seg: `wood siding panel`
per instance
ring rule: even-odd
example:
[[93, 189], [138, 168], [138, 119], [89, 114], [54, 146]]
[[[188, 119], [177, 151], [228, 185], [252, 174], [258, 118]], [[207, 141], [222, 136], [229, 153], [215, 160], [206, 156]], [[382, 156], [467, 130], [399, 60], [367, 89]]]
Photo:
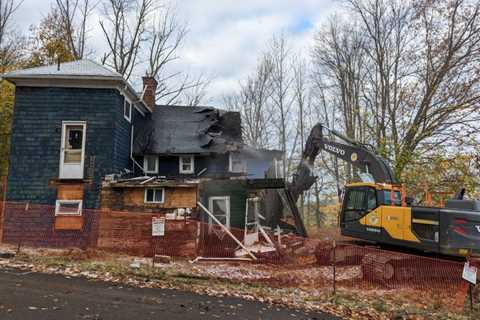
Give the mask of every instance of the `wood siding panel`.
[[55, 230], [82, 230], [83, 228], [83, 217], [79, 216], [72, 217], [70, 216], [56, 216], [55, 221]]
[[165, 187], [164, 203], [156, 204], [149, 204], [144, 202], [145, 190], [144, 188], [128, 188], [124, 189], [124, 196], [123, 201], [125, 206], [131, 206], [140, 207], [142, 206], [152, 208], [174, 209], [177, 208], [195, 208], [197, 200], [197, 191], [195, 187]]
[[83, 198], [84, 192], [84, 188], [83, 184], [62, 184], [64, 185], [59, 185], [57, 191], [57, 200], [82, 200]]

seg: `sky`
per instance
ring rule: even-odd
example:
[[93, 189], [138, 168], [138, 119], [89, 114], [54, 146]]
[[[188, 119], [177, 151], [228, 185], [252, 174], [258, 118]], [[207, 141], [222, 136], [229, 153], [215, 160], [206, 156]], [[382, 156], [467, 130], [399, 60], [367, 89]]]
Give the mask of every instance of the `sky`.
[[[187, 72], [195, 77], [202, 74], [211, 79], [211, 83], [208, 89], [209, 102], [220, 102], [222, 96], [235, 92], [238, 88], [238, 84], [254, 71], [258, 57], [265, 49], [267, 43], [274, 34], [284, 33], [293, 49], [308, 56], [314, 33], [340, 5], [336, 0], [179, 0], [170, 4], [175, 8], [179, 20], [187, 23], [189, 32], [179, 52], [180, 59], [171, 66], [172, 70]], [[52, 0], [25, 0], [15, 18], [15, 27], [26, 32], [31, 24], [35, 25], [48, 13]], [[89, 39], [87, 44], [94, 52], [94, 57], [101, 57], [107, 48], [98, 22], [103, 18], [100, 14], [95, 14], [89, 20]], [[139, 84], [133, 79], [134, 84]]]

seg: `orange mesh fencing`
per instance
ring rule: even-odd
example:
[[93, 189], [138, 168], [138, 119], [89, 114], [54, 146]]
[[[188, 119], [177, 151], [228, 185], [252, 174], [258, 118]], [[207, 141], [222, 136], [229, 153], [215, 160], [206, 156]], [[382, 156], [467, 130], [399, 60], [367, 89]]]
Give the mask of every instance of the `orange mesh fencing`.
[[[376, 247], [352, 244], [338, 236], [330, 229], [325, 229], [325, 235], [318, 239], [303, 238], [290, 234], [280, 235], [272, 231], [258, 232], [258, 241], [246, 247], [257, 259], [243, 263], [249, 256], [246, 250], [240, 246], [224, 228], [192, 219], [164, 220], [163, 235], [152, 236], [152, 217], [166, 217], [160, 214], [136, 212], [115, 212], [108, 210], [82, 210], [81, 228], [73, 230], [56, 230], [55, 206], [7, 202], [0, 205], [3, 209], [2, 241], [20, 246], [98, 248], [137, 255], [150, 256], [158, 255], [181, 259], [194, 259], [200, 257], [210, 260], [231, 261], [236, 265], [242, 261], [242, 270], [262, 270], [262, 275], [241, 280], [243, 282], [260, 283], [279, 288], [299, 288], [307, 290], [341, 291], [345, 290], [363, 295], [375, 295], [381, 290], [383, 296], [394, 295], [407, 301], [430, 306], [437, 304], [454, 307], [461, 311], [469, 287], [462, 277], [463, 262], [436, 258], [422, 255], [383, 250]], [[244, 243], [245, 230], [230, 228], [230, 232], [239, 241]]]

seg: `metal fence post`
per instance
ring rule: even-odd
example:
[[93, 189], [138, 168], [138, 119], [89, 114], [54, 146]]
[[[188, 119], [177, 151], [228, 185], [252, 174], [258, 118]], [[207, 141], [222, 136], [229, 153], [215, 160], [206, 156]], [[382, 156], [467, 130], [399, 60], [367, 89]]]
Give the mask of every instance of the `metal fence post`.
[[336, 293], [336, 242], [337, 241], [333, 240], [333, 294], [335, 297]]

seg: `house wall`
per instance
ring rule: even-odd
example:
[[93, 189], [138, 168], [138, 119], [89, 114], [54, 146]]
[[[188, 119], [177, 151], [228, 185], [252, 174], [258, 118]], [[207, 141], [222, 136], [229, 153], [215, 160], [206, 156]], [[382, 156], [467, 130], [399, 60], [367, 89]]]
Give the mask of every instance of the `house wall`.
[[163, 255], [188, 257], [192, 258], [196, 256], [196, 245], [198, 222], [188, 220], [176, 221], [166, 220], [164, 236], [152, 237], [152, 216], [160, 216], [157, 214], [135, 214], [103, 210], [101, 214], [98, 236], [98, 248], [137, 255], [146, 256], [151, 256], [155, 254]]
[[84, 248], [96, 246], [98, 227], [99, 212], [96, 210], [83, 210], [82, 217], [82, 225], [80, 230], [59, 230], [55, 228], [55, 209], [51, 206], [32, 204], [28, 205], [17, 203], [6, 203], [4, 213], [4, 225], [3, 229], [2, 242], [14, 244], [26, 245], [36, 247], [77, 247]]
[[[207, 171], [201, 175], [202, 177], [215, 176], [225, 176], [229, 171], [229, 161], [228, 154], [214, 154], [206, 156], [195, 156], [195, 161], [194, 174], [180, 174], [179, 165], [179, 156], [159, 156], [159, 170], [158, 175], [168, 177], [166, 178], [179, 177], [194, 177], [206, 167]], [[143, 157], [136, 157], [139, 164], [143, 165]], [[138, 169], [135, 173], [142, 174]]]
[[181, 187], [165, 187], [164, 203], [154, 204], [144, 202], [145, 187], [133, 188], [116, 188], [104, 187], [102, 191], [102, 208], [120, 211], [165, 213], [170, 212], [177, 208], [195, 208], [197, 205], [197, 186], [185, 187]]
[[[230, 226], [233, 228], [243, 228], [245, 221], [246, 200], [249, 193], [245, 180], [211, 180], [202, 182], [199, 187], [200, 200], [204, 206], [208, 208], [209, 204], [209, 197], [230, 196]], [[208, 217], [204, 212], [202, 215], [204, 222], [208, 222]]]
[[130, 136], [129, 124], [123, 117], [123, 98], [117, 90], [111, 89], [52, 88], [17, 87], [12, 130], [12, 143], [8, 181], [7, 200], [54, 205], [56, 198], [56, 189], [49, 186], [50, 179], [58, 179], [60, 157], [62, 121], [86, 121], [85, 177], [92, 180], [85, 192], [84, 208], [98, 208], [100, 204], [99, 196], [101, 179], [107, 174], [117, 172], [126, 167], [132, 167], [129, 160]]

